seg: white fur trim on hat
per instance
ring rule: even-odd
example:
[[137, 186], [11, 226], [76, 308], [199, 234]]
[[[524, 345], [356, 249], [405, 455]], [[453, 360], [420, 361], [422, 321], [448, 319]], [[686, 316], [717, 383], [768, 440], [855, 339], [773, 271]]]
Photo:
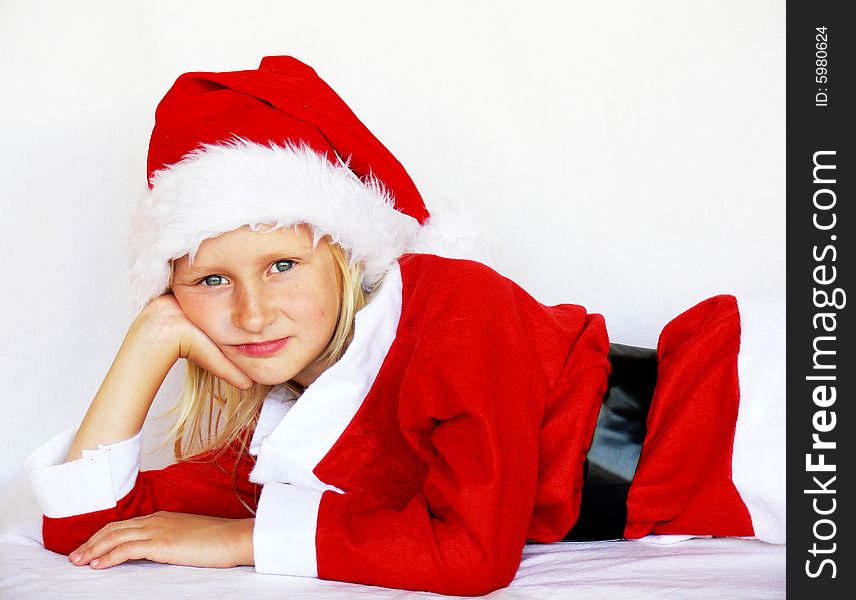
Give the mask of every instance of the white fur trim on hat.
[[380, 183], [375, 180], [362, 181], [344, 164], [335, 165], [306, 146], [263, 146], [240, 138], [226, 144], [205, 146], [189, 154], [178, 163], [155, 173], [151, 181], [151, 190], [145, 195], [133, 216], [129, 241], [133, 292], [138, 310], [168, 289], [170, 261], [189, 254], [193, 258], [202, 241], [247, 225], [269, 224], [275, 228], [302, 223], [312, 224], [315, 241], [325, 234], [350, 251], [352, 259], [364, 262], [364, 286], [372, 286], [418, 234], [420, 227], [415, 219], [396, 210], [391, 199]]
[[203, 146], [187, 155], [179, 162], [155, 173], [151, 180], [151, 189], [146, 193], [132, 217], [128, 248], [131, 264], [131, 286], [138, 313], [150, 301], [169, 289], [170, 261], [189, 254], [192, 260], [202, 241], [247, 225], [280, 227], [304, 223], [312, 226], [314, 242], [326, 235], [350, 252], [352, 260], [364, 264], [363, 286], [368, 289], [378, 282], [397, 258], [406, 252], [419, 251], [464, 258], [487, 259], [485, 246], [474, 241], [473, 229], [454, 218], [440, 218], [441, 229], [434, 224], [439, 221], [434, 214], [422, 228], [416, 219], [397, 210], [387, 190], [375, 179], [361, 180], [344, 163], [334, 164], [307, 146], [285, 145], [263, 145], [237, 138], [227, 143]]

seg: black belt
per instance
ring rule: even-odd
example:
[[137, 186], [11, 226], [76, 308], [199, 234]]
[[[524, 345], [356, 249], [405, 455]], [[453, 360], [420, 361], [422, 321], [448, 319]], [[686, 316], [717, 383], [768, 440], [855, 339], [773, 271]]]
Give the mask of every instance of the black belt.
[[657, 350], [610, 343], [609, 358], [612, 368], [591, 444], [584, 463], [584, 479], [579, 519], [563, 540], [590, 541], [622, 538], [627, 518], [627, 496], [637, 465], [646, 433], [646, 422], [657, 378]]

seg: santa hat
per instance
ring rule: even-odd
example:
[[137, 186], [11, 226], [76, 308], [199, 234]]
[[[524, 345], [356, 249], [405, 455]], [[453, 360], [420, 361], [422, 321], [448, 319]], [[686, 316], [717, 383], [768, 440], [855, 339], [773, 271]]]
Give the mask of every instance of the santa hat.
[[188, 254], [193, 257], [203, 240], [249, 225], [271, 224], [275, 227], [304, 223], [311, 224], [315, 241], [326, 234], [350, 252], [351, 259], [364, 264], [363, 287], [369, 290], [403, 252], [423, 252], [487, 260], [487, 249], [460, 213], [439, 218], [429, 213], [421, 196], [405, 169], [312, 68], [289, 56], [264, 57], [258, 69], [223, 73], [192, 72], [181, 75], [158, 106], [148, 154], [149, 189], [133, 215], [129, 247], [132, 288], [138, 311], [168, 288], [170, 261]]

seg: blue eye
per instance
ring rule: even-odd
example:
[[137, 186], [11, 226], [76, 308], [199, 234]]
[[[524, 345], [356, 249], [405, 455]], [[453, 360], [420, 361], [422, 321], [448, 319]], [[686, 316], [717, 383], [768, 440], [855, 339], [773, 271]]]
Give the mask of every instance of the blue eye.
[[[203, 284], [207, 287], [217, 287], [223, 283], [224, 277], [220, 275], [211, 275], [207, 276], [199, 282]], [[215, 280], [214, 284], [211, 280]]]
[[294, 260], [279, 260], [273, 264], [274, 269], [278, 272], [282, 273], [291, 270], [295, 265]]

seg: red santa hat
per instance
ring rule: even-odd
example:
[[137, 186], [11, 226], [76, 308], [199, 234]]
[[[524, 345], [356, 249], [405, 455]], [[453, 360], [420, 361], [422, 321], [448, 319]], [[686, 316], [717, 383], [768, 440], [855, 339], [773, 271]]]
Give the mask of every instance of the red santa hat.
[[133, 216], [129, 246], [132, 288], [138, 311], [168, 288], [170, 261], [188, 254], [193, 257], [202, 241], [245, 225], [279, 227], [301, 223], [311, 224], [315, 241], [326, 234], [349, 251], [352, 260], [364, 263], [363, 287], [370, 289], [403, 252], [426, 252], [486, 260], [486, 249], [460, 215], [431, 216], [417, 188], [401, 164], [362, 123], [339, 96], [310, 67], [289, 56], [264, 57], [258, 69], [218, 73], [194, 72], [181, 75], [159, 104], [148, 154], [149, 189]]

